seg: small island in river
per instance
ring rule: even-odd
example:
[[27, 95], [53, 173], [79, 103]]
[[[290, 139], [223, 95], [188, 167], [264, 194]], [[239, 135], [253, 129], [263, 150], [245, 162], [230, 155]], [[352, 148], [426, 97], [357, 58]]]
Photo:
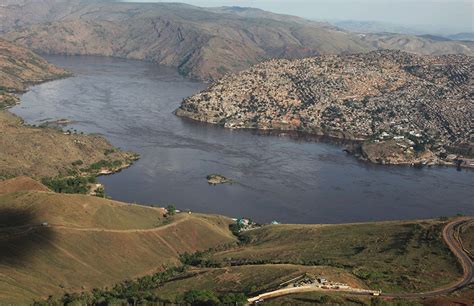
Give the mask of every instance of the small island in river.
[[234, 181], [230, 179], [218, 174], [211, 174], [206, 177], [209, 184], [214, 186], [220, 184], [232, 184], [233, 182]]

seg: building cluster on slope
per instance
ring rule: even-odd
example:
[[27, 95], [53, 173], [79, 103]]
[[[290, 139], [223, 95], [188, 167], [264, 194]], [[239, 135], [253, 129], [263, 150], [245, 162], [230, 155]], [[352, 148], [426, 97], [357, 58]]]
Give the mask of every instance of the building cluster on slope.
[[271, 60], [234, 75], [229, 75], [216, 82], [206, 90], [185, 100], [176, 113], [193, 119], [222, 125], [229, 128], [252, 128], [270, 130], [292, 130], [352, 140], [363, 141], [368, 145], [361, 155], [374, 162], [401, 163], [412, 163], [418, 161], [440, 163], [450, 153], [467, 156], [474, 155], [473, 139], [474, 97], [473, 80], [474, 58], [460, 55], [430, 56], [420, 56], [397, 51], [383, 50], [365, 54], [347, 55], [330, 55], [298, 60]]

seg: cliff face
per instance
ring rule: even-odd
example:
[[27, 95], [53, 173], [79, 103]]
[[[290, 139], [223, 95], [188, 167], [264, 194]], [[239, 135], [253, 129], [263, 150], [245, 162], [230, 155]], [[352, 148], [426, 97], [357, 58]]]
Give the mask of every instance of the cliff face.
[[[411, 163], [427, 151], [434, 152], [432, 156], [443, 157], [455, 148], [468, 147], [467, 156], [472, 152], [472, 121], [474, 117], [472, 77], [474, 68], [474, 57], [455, 55], [434, 57], [414, 55], [397, 51], [376, 51], [360, 55], [322, 56], [298, 60], [273, 60], [255, 66], [238, 74], [225, 77], [211, 85], [208, 89], [183, 101], [181, 107], [176, 111], [177, 115], [224, 126], [230, 128], [247, 128], [302, 131], [314, 134], [363, 141], [374, 144], [370, 147], [366, 146], [361, 155], [375, 162], [382, 153], [373, 148], [387, 148], [383, 151], [389, 155], [395, 152], [393, 148], [397, 147], [397, 152], [407, 157], [402, 163]], [[379, 158], [380, 163], [391, 158]]]

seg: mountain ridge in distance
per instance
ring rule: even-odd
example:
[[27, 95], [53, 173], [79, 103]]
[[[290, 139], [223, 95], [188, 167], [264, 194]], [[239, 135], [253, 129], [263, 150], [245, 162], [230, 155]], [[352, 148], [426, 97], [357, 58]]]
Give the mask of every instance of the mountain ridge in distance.
[[406, 51], [433, 54], [460, 53], [474, 55], [474, 43], [442, 42], [411, 36], [402, 37], [409, 43], [400, 43], [400, 37], [361, 36], [326, 23], [307, 20], [299, 17], [276, 14], [257, 9], [236, 7], [202, 8], [180, 3], [129, 3], [75, 0], [67, 2], [60, 0], [45, 0], [37, 1], [25, 0], [22, 5], [8, 5], [2, 8], [6, 17], [2, 31], [4, 37], [41, 53], [54, 54], [110, 56], [150, 61], [177, 68], [185, 76], [202, 80], [211, 80], [246, 69], [252, 65], [273, 58], [301, 58], [323, 54], [339, 54], [368, 52], [378, 48], [401, 49]]

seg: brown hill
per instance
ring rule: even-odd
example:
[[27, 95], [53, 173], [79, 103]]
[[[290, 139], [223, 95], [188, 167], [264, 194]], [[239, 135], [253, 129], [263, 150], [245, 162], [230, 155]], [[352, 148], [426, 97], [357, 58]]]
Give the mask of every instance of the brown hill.
[[3, 194], [24, 191], [42, 191], [49, 192], [50, 190], [45, 186], [37, 181], [25, 176], [15, 178], [4, 181], [0, 181], [0, 194]]
[[[223, 244], [234, 243], [235, 239], [228, 229], [229, 219], [223, 217], [183, 214], [168, 218], [163, 217], [163, 209], [126, 204], [90, 196], [57, 194], [49, 192], [28, 191], [0, 195], [0, 282], [0, 303], [30, 303], [35, 299], [43, 299], [51, 295], [108, 286], [121, 281], [156, 272], [166, 267], [179, 264], [178, 255], [182, 253], [209, 249]], [[44, 222], [48, 222], [48, 226], [40, 226]]]
[[472, 105], [472, 89], [474, 69], [474, 57], [455, 55], [434, 57], [387, 50], [355, 55], [323, 56], [298, 60], [273, 60], [255, 66], [239, 74], [227, 76], [211, 85], [208, 89], [185, 100], [177, 111], [178, 115], [231, 128], [251, 128], [269, 130], [297, 131], [365, 142], [362, 148], [363, 156], [373, 162], [407, 164], [422, 162], [438, 163], [450, 153], [473, 156], [472, 128], [471, 123], [474, 117]]
[[29, 84], [40, 83], [60, 77], [68, 75], [66, 71], [50, 64], [46, 61], [32, 52], [25, 48], [9, 42], [0, 38], [0, 109], [15, 104], [18, 100], [14, 93], [24, 92]]
[[154, 61], [161, 64], [178, 67], [183, 74], [200, 79], [218, 78], [228, 72], [239, 71], [267, 58], [280, 57], [296, 58], [323, 53], [360, 52], [370, 49], [359, 37], [328, 25], [251, 9], [206, 9], [182, 4], [150, 3], [146, 4], [128, 3], [114, 3], [102, 1], [26, 1], [24, 5], [8, 5], [2, 8], [8, 17], [4, 31], [14, 29], [5, 35], [8, 39], [44, 53], [103, 55]]
[[360, 34], [362, 40], [368, 43], [372, 46], [378, 49], [385, 49], [398, 50], [425, 55], [461, 54], [472, 56], [474, 55], [474, 42], [470, 41], [459, 41], [447, 39], [440, 37], [425, 35], [427, 36], [419, 36], [402, 34], [384, 33], [379, 34]]
[[38, 178], [45, 177], [66, 176], [76, 172], [80, 169], [86, 169], [93, 164], [103, 161], [120, 161], [122, 166], [126, 166], [132, 162], [133, 154], [117, 150], [101, 136], [64, 133], [53, 128], [41, 127], [32, 127], [23, 125], [21, 119], [5, 111], [0, 112], [0, 156], [0, 179], [26, 175]]
[[122, 3], [110, 1], [25, 0], [15, 4], [8, 3], [0, 9], [4, 18], [3, 27], [4, 37], [33, 49], [46, 53], [102, 55], [153, 61], [162, 64], [179, 68], [184, 75], [201, 79], [215, 79], [231, 72], [236, 72], [269, 58], [300, 58], [319, 54], [364, 52], [379, 48], [392, 48], [424, 54], [443, 54], [460, 53], [474, 55], [474, 48], [472, 44], [454, 41], [438, 42], [423, 37], [403, 36], [403, 40], [397, 36], [389, 37], [373, 35], [363, 36], [340, 29], [325, 23], [313, 22], [296, 17], [276, 14], [256, 9], [235, 7], [204, 8], [174, 3]]

